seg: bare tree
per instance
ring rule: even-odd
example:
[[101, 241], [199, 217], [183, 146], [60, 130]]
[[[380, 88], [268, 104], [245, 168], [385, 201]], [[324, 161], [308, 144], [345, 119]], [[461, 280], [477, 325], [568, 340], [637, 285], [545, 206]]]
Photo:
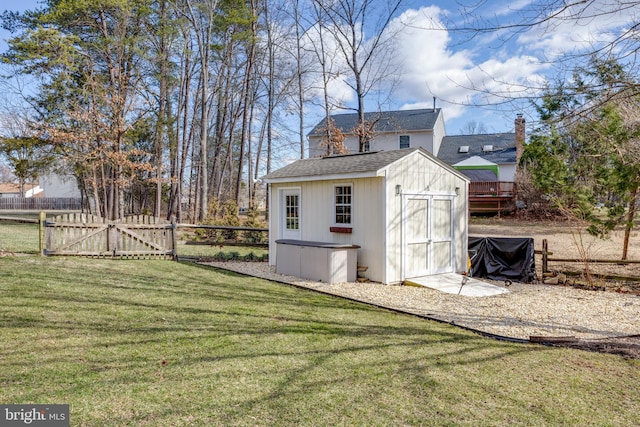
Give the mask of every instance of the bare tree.
[[192, 24], [192, 33], [196, 40], [200, 63], [200, 81], [201, 79], [199, 140], [200, 144], [198, 177], [199, 185], [199, 204], [195, 220], [201, 220], [207, 216], [209, 187], [208, 182], [208, 140], [209, 110], [210, 58], [212, 38], [216, 14], [217, 0], [179, 0], [177, 10]]
[[10, 167], [4, 164], [0, 163], [0, 183], [8, 183], [15, 182], [16, 178], [16, 177], [13, 173]]
[[245, 151], [248, 144], [247, 138], [250, 133], [249, 128], [251, 123], [249, 119], [253, 104], [252, 96], [254, 84], [254, 73], [256, 57], [257, 30], [257, 19], [258, 7], [257, 0], [249, 0], [250, 15], [249, 18], [250, 33], [247, 45], [245, 73], [245, 77], [242, 90], [243, 98], [242, 102], [243, 106], [240, 143], [235, 191], [235, 201], [238, 206], [240, 199], [240, 192], [244, 169]]
[[300, 158], [304, 159], [304, 150], [305, 146], [304, 137], [304, 118], [305, 108], [304, 110], [305, 101], [303, 81], [304, 74], [303, 57], [301, 26], [300, 7], [300, 0], [294, 0], [294, 17], [296, 41], [296, 49], [295, 53], [296, 57], [296, 76], [298, 100], [299, 112], [299, 128]]
[[482, 122], [478, 122], [474, 120], [471, 120], [466, 123], [461, 130], [461, 133], [467, 135], [482, 134], [486, 134], [487, 132], [486, 126]]
[[[351, 79], [346, 80], [347, 84], [355, 91], [357, 99], [358, 127], [356, 131], [359, 136], [359, 152], [365, 151], [369, 129], [365, 129], [365, 98], [370, 91], [383, 80], [390, 77], [388, 66], [393, 52], [391, 43], [395, 35], [390, 29], [390, 22], [397, 14], [404, 0], [390, 0], [386, 3], [372, 0], [314, 0], [324, 13], [331, 24], [328, 28], [334, 38], [338, 48], [351, 73]], [[371, 37], [367, 37], [366, 30], [372, 31]]]

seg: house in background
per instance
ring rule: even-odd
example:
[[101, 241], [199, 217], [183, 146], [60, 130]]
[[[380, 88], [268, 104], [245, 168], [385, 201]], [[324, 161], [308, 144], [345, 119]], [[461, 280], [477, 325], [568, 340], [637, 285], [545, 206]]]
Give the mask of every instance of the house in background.
[[482, 134], [451, 136], [445, 137], [438, 156], [443, 161], [461, 171], [474, 182], [483, 181], [504, 181], [515, 182], [517, 159], [514, 133], [501, 133], [499, 134]]
[[[426, 109], [365, 113], [365, 121], [373, 125], [374, 136], [370, 141], [366, 151], [386, 151], [407, 148], [421, 147], [433, 154], [437, 154], [443, 139], [446, 133], [443, 115], [440, 108]], [[359, 149], [359, 138], [355, 131], [358, 125], [358, 113], [338, 114], [330, 116], [336, 128], [340, 130], [346, 137], [344, 144], [349, 153], [357, 153]], [[328, 152], [325, 142], [324, 130], [327, 126], [326, 118], [317, 124], [307, 136], [309, 143], [309, 157], [318, 157], [334, 153]]]
[[525, 141], [525, 121], [522, 114], [518, 114], [514, 122], [515, 133], [478, 134], [453, 136], [446, 136], [443, 140], [438, 157], [448, 164], [459, 170], [470, 178], [470, 213], [484, 212], [498, 213], [515, 210], [516, 206], [515, 202], [517, 193], [516, 180], [517, 168], [524, 149]]
[[[305, 273], [326, 269], [327, 257], [334, 257], [336, 251], [357, 249], [357, 264], [367, 269], [361, 273], [363, 278], [386, 284], [400, 283], [407, 279], [442, 273], [453, 273], [467, 271], [468, 214], [467, 193], [469, 180], [465, 175], [441, 161], [421, 147], [303, 159], [268, 174], [263, 179], [269, 186], [269, 263], [276, 266], [277, 271], [295, 272], [298, 277], [318, 279]], [[348, 255], [336, 258], [337, 268], [355, 268]], [[346, 277], [352, 277], [356, 273], [351, 271]], [[317, 269], [314, 263], [322, 263]]]
[[20, 189], [20, 185], [15, 183], [4, 183], [0, 185], [0, 198], [19, 198], [23, 197], [27, 198], [36, 197], [43, 197], [43, 189], [37, 184], [25, 184], [25, 194], [23, 195]]
[[[471, 181], [469, 198], [470, 204], [470, 212], [486, 212], [499, 213], [515, 209], [517, 165], [524, 149], [525, 139], [525, 119], [519, 113], [514, 121], [515, 131], [511, 133], [501, 133], [446, 136], [442, 109], [432, 109], [410, 110], [369, 113], [365, 114], [365, 120], [375, 124], [372, 138], [369, 142], [368, 151], [392, 150], [421, 147], [441, 160], [465, 174]], [[339, 114], [330, 116], [335, 125], [346, 137], [345, 146], [350, 153], [358, 153], [358, 137], [355, 131], [358, 121], [358, 114]], [[327, 128], [325, 118], [308, 134], [310, 158], [328, 155], [323, 130]]]

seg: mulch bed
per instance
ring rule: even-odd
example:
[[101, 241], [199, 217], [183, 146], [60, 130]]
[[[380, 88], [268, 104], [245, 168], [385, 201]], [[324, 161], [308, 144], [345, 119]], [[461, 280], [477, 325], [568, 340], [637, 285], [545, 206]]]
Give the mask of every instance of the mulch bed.
[[581, 339], [579, 340], [552, 344], [552, 345], [596, 352], [614, 354], [634, 359], [640, 359], [640, 335], [633, 335], [634, 336], [598, 339]]

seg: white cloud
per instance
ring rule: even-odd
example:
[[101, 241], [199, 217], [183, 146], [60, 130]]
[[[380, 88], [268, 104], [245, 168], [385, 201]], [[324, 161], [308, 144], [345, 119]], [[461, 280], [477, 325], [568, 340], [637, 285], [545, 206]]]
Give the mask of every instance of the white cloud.
[[[337, 43], [330, 32], [326, 29], [320, 29], [318, 23], [307, 30], [303, 36], [302, 43], [303, 49], [306, 53], [308, 61], [313, 64], [312, 71], [306, 77], [309, 89], [307, 96], [315, 98], [322, 99], [323, 95], [322, 66], [319, 57], [323, 48], [324, 50], [325, 72], [331, 76], [327, 84], [327, 90], [334, 103], [341, 104], [352, 102], [355, 98], [355, 94], [346, 81], [350, 74], [344, 58], [340, 51]], [[323, 44], [320, 43], [321, 34], [323, 38]]]
[[489, 9], [489, 16], [498, 17], [511, 15], [513, 13], [528, 8], [531, 4], [535, 3], [535, 0], [519, 0], [507, 2], [500, 1], [492, 8]]
[[556, 58], [566, 53], [584, 52], [612, 41], [619, 35], [622, 30], [638, 22], [640, 11], [637, 6], [625, 8], [620, 2], [612, 2], [608, 0], [596, 0], [584, 3], [580, 2], [563, 10], [553, 10], [548, 12], [547, 16], [555, 16], [543, 24], [532, 28], [519, 36], [518, 43], [533, 50], [544, 51], [547, 57]]
[[[454, 13], [444, 7], [433, 6], [406, 10], [391, 23], [390, 31], [399, 33], [393, 53], [399, 66], [398, 81], [394, 83], [391, 108], [432, 108], [434, 95], [439, 107], [443, 108], [448, 122], [476, 119], [479, 115], [496, 115], [500, 105], [512, 100], [535, 96], [544, 85], [546, 74], [554, 72], [553, 65], [549, 59], [558, 58], [561, 53], [578, 49], [592, 48], [594, 44], [609, 41], [623, 29], [638, 21], [639, 10], [616, 11], [610, 0], [592, 0], [582, 10], [570, 9], [561, 14], [547, 26], [515, 29], [513, 33], [506, 29], [477, 34], [466, 41], [460, 33], [449, 33], [445, 23]], [[536, 0], [519, 0], [505, 6], [504, 2], [489, 2], [496, 7], [483, 9], [482, 13], [505, 22], [520, 23], [539, 15], [541, 2]], [[354, 93], [344, 79], [351, 76], [347, 73], [331, 83], [331, 92], [334, 98], [354, 103]], [[508, 119], [501, 129], [512, 125], [513, 110], [507, 109], [501, 115]], [[338, 55], [333, 67], [345, 67]], [[373, 102], [367, 102], [368, 111], [379, 106]], [[482, 109], [470, 108], [474, 106], [495, 106]]]
[[413, 107], [429, 107], [433, 105], [433, 95], [446, 105], [446, 118], [452, 119], [465, 113], [465, 105], [483, 105], [504, 102], [507, 96], [522, 96], [534, 84], [539, 85], [542, 78], [539, 74], [545, 67], [531, 55], [509, 55], [503, 51], [487, 49], [480, 45], [470, 46], [466, 49], [452, 50], [450, 36], [441, 23], [442, 10], [436, 7], [428, 7], [417, 10], [407, 10], [393, 25], [406, 25], [400, 35], [396, 52], [402, 59], [403, 71], [400, 85], [396, 93], [398, 100]]

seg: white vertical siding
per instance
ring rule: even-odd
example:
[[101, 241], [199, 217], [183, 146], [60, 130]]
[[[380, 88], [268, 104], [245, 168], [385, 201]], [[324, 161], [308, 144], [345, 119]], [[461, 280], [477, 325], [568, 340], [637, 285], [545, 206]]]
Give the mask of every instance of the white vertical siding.
[[499, 172], [498, 181], [516, 182], [516, 171], [517, 169], [516, 164], [500, 164], [499, 167]]
[[[364, 276], [376, 281], [381, 281], [384, 269], [383, 257], [384, 251], [384, 211], [383, 178], [367, 178], [365, 179], [355, 179], [316, 181], [286, 184], [274, 184], [270, 186], [269, 242], [270, 264], [274, 265], [276, 248], [274, 241], [279, 238], [280, 210], [279, 189], [298, 186], [301, 190], [301, 239], [305, 240], [359, 245], [358, 256], [358, 265], [368, 266]], [[352, 185], [352, 233], [338, 233], [329, 231], [334, 224], [334, 185]]]
[[467, 196], [468, 186], [465, 180], [444, 167], [439, 163], [416, 152], [411, 156], [406, 157], [395, 163], [389, 168], [386, 189], [390, 199], [386, 207], [388, 220], [387, 233], [387, 270], [386, 283], [396, 283], [402, 281], [402, 252], [403, 248], [402, 235], [402, 197], [395, 195], [395, 186], [400, 184], [403, 194], [455, 194], [458, 187], [459, 196], [455, 197], [454, 216], [455, 233], [454, 237], [455, 262], [454, 271], [465, 271], [467, 254]]
[[[275, 240], [279, 238], [280, 210], [279, 189], [300, 187], [301, 193], [301, 239], [305, 240], [352, 244], [362, 246], [358, 251], [358, 265], [369, 267], [363, 275], [373, 281], [385, 283], [400, 283], [403, 279], [402, 258], [403, 254], [402, 227], [402, 196], [396, 195], [396, 185], [400, 185], [403, 193], [453, 195], [460, 193], [454, 199], [454, 243], [455, 259], [454, 272], [465, 271], [467, 263], [468, 213], [468, 182], [438, 162], [417, 151], [389, 166], [384, 177], [270, 184], [269, 218], [270, 234], [270, 263], [275, 263]], [[334, 224], [334, 185], [352, 185], [353, 190], [351, 234], [330, 232]], [[450, 227], [449, 221], [444, 216], [435, 218], [435, 226]], [[436, 230], [440, 235], [445, 230]]]
[[281, 185], [277, 184], [269, 184], [267, 193], [269, 210], [268, 228], [269, 227], [269, 265], [275, 265], [276, 261], [276, 247], [275, 240], [279, 239], [280, 231], [280, 199], [278, 196]]

